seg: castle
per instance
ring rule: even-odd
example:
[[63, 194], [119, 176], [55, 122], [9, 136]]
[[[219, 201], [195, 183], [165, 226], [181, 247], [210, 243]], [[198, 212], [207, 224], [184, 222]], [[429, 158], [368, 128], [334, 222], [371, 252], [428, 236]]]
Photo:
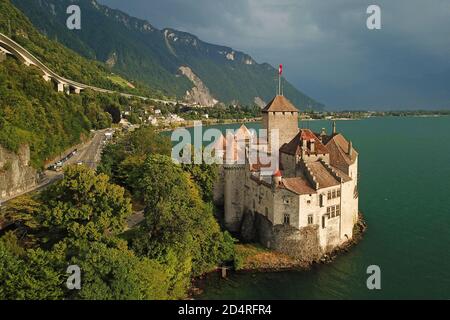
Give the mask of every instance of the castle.
[[[330, 135], [323, 128], [321, 133], [315, 133], [308, 129], [299, 129], [298, 122], [299, 111], [283, 95], [277, 95], [262, 111], [262, 125], [267, 133], [267, 137], [257, 137], [259, 152], [272, 153], [276, 147], [279, 151], [275, 170], [259, 163], [248, 162], [249, 141], [256, 135], [243, 125], [237, 131], [231, 139], [222, 136], [220, 149], [226, 154], [226, 144], [235, 144], [231, 158], [236, 160], [238, 142], [244, 142], [246, 162], [240, 163], [235, 161], [227, 162], [220, 166], [221, 174], [215, 190], [216, 200], [224, 204], [224, 220], [226, 228], [248, 241], [257, 241], [265, 246], [303, 260], [315, 260], [352, 238], [354, 226], [358, 219], [358, 154], [351, 143], [341, 134], [337, 132], [335, 122]], [[273, 130], [278, 132], [278, 146], [274, 145], [269, 138]]]

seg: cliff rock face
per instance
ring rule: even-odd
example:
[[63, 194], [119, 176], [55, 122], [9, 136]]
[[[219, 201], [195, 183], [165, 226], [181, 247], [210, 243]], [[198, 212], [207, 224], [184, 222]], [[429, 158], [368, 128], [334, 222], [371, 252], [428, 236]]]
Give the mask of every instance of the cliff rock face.
[[254, 103], [262, 109], [268, 104], [259, 97], [255, 97], [254, 99]]
[[194, 103], [206, 107], [212, 107], [219, 102], [213, 98], [209, 90], [198, 76], [194, 74], [190, 67], [183, 66], [179, 68], [179, 71], [191, 81], [195, 85], [192, 89], [186, 92], [185, 100], [190, 103]]
[[11, 152], [0, 146], [0, 199], [5, 199], [30, 189], [36, 185], [37, 181], [37, 173], [35, 169], [30, 166], [30, 151], [29, 147], [24, 145], [19, 148], [17, 154]]

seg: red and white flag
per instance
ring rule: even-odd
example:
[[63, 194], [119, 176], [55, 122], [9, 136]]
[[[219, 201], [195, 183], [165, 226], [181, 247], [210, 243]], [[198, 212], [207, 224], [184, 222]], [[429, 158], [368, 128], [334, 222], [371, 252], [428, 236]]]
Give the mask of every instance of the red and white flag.
[[281, 63], [279, 66], [279, 74], [281, 77], [283, 70], [283, 66]]

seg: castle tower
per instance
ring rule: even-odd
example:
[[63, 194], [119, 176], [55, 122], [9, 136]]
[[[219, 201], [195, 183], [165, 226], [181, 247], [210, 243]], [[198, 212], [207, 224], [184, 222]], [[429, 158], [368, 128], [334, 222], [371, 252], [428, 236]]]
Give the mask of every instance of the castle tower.
[[298, 124], [298, 117], [299, 113], [298, 109], [294, 107], [290, 101], [281, 95], [277, 95], [262, 111], [263, 129], [267, 129], [267, 137], [269, 145], [269, 150], [271, 150], [271, 145], [270, 138], [272, 130], [278, 130], [279, 143], [279, 147], [286, 143], [290, 142], [298, 133], [299, 129]]
[[246, 174], [245, 172], [246, 166], [244, 165], [235, 164], [231, 165], [224, 165], [224, 213], [225, 225], [227, 229], [233, 232], [238, 232], [240, 228], [241, 223], [244, 212], [244, 208], [245, 198], [244, 200], [245, 178]]

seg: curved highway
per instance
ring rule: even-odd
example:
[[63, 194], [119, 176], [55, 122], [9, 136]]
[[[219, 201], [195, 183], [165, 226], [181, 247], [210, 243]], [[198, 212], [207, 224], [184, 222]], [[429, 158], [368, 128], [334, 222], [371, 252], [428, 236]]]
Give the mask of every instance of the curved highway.
[[158, 102], [169, 103], [176, 103], [175, 101], [155, 99], [131, 94], [116, 92], [118, 91], [109, 90], [77, 82], [63, 77], [59, 75], [48, 67], [38, 59], [26, 49], [16, 42], [0, 32], [0, 46], [9, 54], [13, 55], [28, 65], [33, 65], [40, 69], [44, 73], [44, 77], [48, 79], [52, 79], [59, 84], [66, 85], [75, 89], [82, 90], [86, 89], [90, 89], [97, 92], [114, 94], [113, 93], [121, 94], [121, 96], [128, 97], [133, 97], [145, 100], [150, 100]]

